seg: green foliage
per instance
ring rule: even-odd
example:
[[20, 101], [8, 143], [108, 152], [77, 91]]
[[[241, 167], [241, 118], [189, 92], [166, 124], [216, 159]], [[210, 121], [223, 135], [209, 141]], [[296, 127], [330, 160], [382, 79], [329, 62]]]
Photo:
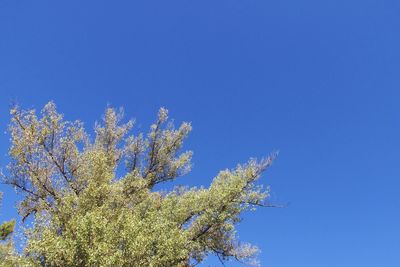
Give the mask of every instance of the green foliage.
[[[4, 241], [11, 235], [14, 230], [15, 222], [13, 219], [12, 221], [6, 222], [0, 225], [0, 241]], [[0, 202], [2, 198], [2, 193], [0, 191]]]
[[[14, 230], [15, 225], [15, 221], [13, 219], [12, 221], [4, 222], [4, 223], [0, 225], [0, 266], [9, 267], [15, 266], [19, 263], [18, 259], [19, 257], [15, 253], [13, 244], [10, 238]], [[1, 201], [2, 194], [0, 191], [0, 199]]]
[[10, 236], [14, 229], [15, 223], [15, 222], [13, 219], [12, 221], [6, 222], [1, 225], [0, 226], [0, 241], [4, 241], [5, 240]]
[[[33, 215], [34, 225], [26, 231], [28, 239], [21, 265], [38, 266], [191, 266], [203, 261], [209, 253], [216, 254], [222, 260], [233, 258], [239, 261], [251, 263], [258, 249], [237, 240], [235, 228], [243, 211], [264, 205], [263, 201], [268, 195], [268, 191], [253, 184], [272, 162], [273, 156], [259, 162], [253, 160], [232, 170], [224, 170], [217, 175], [209, 188], [190, 188], [178, 187], [168, 192], [154, 190], [154, 186], [164, 182], [174, 180], [190, 171], [192, 152], [181, 152], [183, 142], [191, 130], [190, 123], [183, 123], [177, 130], [168, 120], [168, 111], [161, 107], [156, 121], [147, 135], [142, 134], [132, 135], [133, 120], [121, 124], [122, 112], [110, 108], [106, 110], [102, 123], [96, 124], [94, 141], [86, 133], [81, 122], [68, 122], [57, 112], [54, 104], [49, 102], [38, 117], [34, 110], [25, 111], [16, 107], [11, 110], [12, 120], [10, 127], [12, 145], [10, 151], [12, 161], [8, 167], [10, 175], [3, 178], [5, 182], [17, 189], [24, 196], [18, 208], [23, 219]], [[125, 165], [125, 172], [121, 176], [120, 165]], [[12, 225], [4, 225], [5, 232], [10, 229]]]

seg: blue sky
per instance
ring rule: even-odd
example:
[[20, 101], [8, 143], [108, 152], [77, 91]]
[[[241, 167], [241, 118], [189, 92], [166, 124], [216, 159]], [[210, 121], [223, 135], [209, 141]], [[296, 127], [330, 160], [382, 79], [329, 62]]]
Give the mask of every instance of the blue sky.
[[[279, 148], [280, 154], [274, 165], [261, 180], [272, 188], [272, 202], [291, 204], [283, 209], [262, 209], [245, 215], [239, 230], [240, 239], [258, 245], [262, 251], [260, 257], [263, 266], [286, 267], [400, 267], [400, 204], [398, 189], [400, 185], [400, 105], [400, 33], [399, 1], [379, 0], [294, 1], [228, 0], [214, 1], [27, 1], [1, 0], [0, 7], [0, 131], [5, 132], [9, 121], [8, 108], [15, 101], [27, 108], [41, 108], [48, 100], [54, 100], [67, 119], [82, 119], [90, 130], [108, 104], [125, 108], [126, 115], [137, 119], [139, 130], [147, 130], [160, 106], [166, 106], [176, 122], [191, 121], [194, 129], [185, 147], [194, 150], [194, 169], [190, 176], [179, 183], [208, 185], [218, 170], [231, 167], [252, 157], [262, 157]], [[14, 207], [17, 196], [7, 187], [0, 185], [0, 190], [5, 192], [0, 220], [16, 217]], [[4, 134], [0, 141], [0, 166], [7, 165], [8, 136]], [[215, 259], [211, 259], [203, 266], [219, 266]], [[240, 266], [233, 262], [225, 266]]]

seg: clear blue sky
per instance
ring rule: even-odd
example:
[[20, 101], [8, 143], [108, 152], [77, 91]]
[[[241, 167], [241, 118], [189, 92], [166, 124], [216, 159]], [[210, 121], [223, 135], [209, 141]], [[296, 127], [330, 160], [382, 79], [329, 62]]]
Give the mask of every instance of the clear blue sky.
[[[0, 6], [0, 131], [4, 132], [9, 121], [8, 110], [10, 102], [16, 101], [25, 107], [41, 108], [47, 101], [54, 100], [67, 119], [82, 119], [90, 129], [108, 104], [118, 107], [123, 106], [128, 116], [136, 118], [142, 130], [147, 130], [160, 105], [167, 107], [176, 122], [191, 121], [194, 128], [186, 147], [194, 150], [194, 169], [191, 175], [180, 183], [208, 185], [218, 170], [244, 162], [251, 156], [261, 157], [276, 149], [280, 149], [280, 156], [261, 181], [272, 187], [272, 202], [291, 204], [284, 209], [262, 209], [246, 215], [239, 229], [241, 239], [258, 245], [262, 251], [260, 257], [264, 267], [400, 267], [400, 104], [400, 26], [400, 1], [370, 0], [301, 1], [235, 0], [207, 1], [29, 1], [1, 0]], [[16, 197], [12, 190], [2, 185], [0, 190], [6, 192], [0, 220], [17, 216], [13, 207]], [[0, 166], [7, 165], [8, 136], [4, 134], [0, 141]], [[214, 258], [203, 266], [218, 266]], [[239, 266], [229, 262], [226, 266]]]

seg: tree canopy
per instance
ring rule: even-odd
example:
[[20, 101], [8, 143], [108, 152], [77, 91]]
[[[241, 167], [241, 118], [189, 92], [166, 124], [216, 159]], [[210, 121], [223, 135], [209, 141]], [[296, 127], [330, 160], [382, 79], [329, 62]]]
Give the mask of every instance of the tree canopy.
[[[192, 188], [177, 186], [170, 191], [158, 189], [158, 184], [173, 180], [190, 172], [192, 152], [182, 150], [183, 142], [191, 130], [191, 123], [183, 123], [176, 129], [168, 119], [168, 111], [162, 107], [159, 111], [157, 118], [147, 134], [132, 134], [133, 121], [123, 122], [123, 112], [110, 108], [106, 109], [102, 122], [96, 124], [93, 139], [85, 130], [81, 121], [65, 121], [57, 111], [54, 102], [49, 102], [38, 115], [34, 110], [24, 110], [15, 106], [11, 111], [12, 120], [10, 125], [11, 145], [9, 153], [11, 160], [7, 172], [3, 177], [3, 182], [12, 186], [23, 196], [18, 208], [23, 221], [31, 217], [34, 224], [26, 229], [26, 246], [18, 264], [24, 266], [192, 266], [201, 262], [210, 254], [216, 254], [222, 261], [232, 259], [247, 263], [255, 263], [256, 247], [238, 240], [235, 228], [242, 212], [260, 206], [267, 206], [268, 188], [264, 189], [255, 182], [272, 163], [274, 154], [260, 161], [253, 159], [231, 170], [226, 169], [218, 173], [209, 187]], [[5, 239], [14, 227], [13, 223], [0, 226], [0, 236]]]
[[[15, 225], [15, 220], [11, 221], [5, 222], [1, 224], [0, 225], [0, 262], [1, 266], [13, 266], [16, 262], [13, 260], [17, 257], [13, 248], [13, 244], [11, 240], [10, 239], [12, 233], [13, 233]], [[0, 202], [2, 198], [2, 193], [0, 191]]]

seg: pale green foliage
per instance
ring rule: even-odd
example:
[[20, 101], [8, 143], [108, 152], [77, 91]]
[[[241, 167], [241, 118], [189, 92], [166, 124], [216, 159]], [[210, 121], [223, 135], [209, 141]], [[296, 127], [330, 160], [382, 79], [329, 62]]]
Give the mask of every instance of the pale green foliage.
[[[9, 237], [12, 233], [14, 230], [15, 222], [13, 219], [12, 221], [4, 222], [4, 223], [0, 225], [0, 241], [3, 241], [9, 238]], [[2, 199], [2, 194], [0, 191], [0, 203]]]
[[9, 222], [5, 222], [1, 225], [0, 226], [0, 241], [2, 241], [6, 240], [9, 236], [13, 232], [15, 224], [15, 221], [7, 221]]
[[[129, 135], [133, 122], [121, 123], [123, 113], [107, 108], [102, 123], [96, 124], [94, 142], [86, 133], [81, 122], [68, 122], [63, 120], [63, 116], [56, 112], [55, 105], [51, 102], [44, 107], [39, 118], [33, 110], [25, 111], [17, 108], [11, 109], [12, 121], [10, 128], [12, 146], [10, 150], [12, 161], [9, 167], [10, 176], [3, 178], [5, 182], [15, 187], [24, 197], [19, 206], [19, 211], [23, 218], [34, 215], [34, 224], [27, 232], [28, 238], [23, 265], [63, 266], [188, 266], [203, 261], [208, 254], [214, 253], [224, 260], [232, 258], [249, 263], [257, 251], [255, 247], [241, 243], [236, 239], [235, 225], [239, 220], [240, 212], [262, 204], [268, 193], [253, 184], [272, 161], [272, 156], [260, 162], [253, 160], [232, 170], [224, 170], [217, 175], [209, 188], [188, 188], [178, 187], [170, 192], [160, 192], [153, 189], [156, 184], [172, 180], [187, 173], [190, 169], [192, 152], [181, 152], [182, 144], [191, 129], [190, 123], [183, 123], [177, 130], [167, 121], [168, 111], [161, 107], [156, 122], [151, 126], [148, 134]], [[126, 172], [120, 176], [120, 164], [125, 164]]]
[[[15, 225], [15, 221], [13, 219], [12, 221], [4, 222], [4, 223], [0, 225], [0, 262], [1, 266], [9, 267], [16, 266], [18, 261], [19, 261], [19, 256], [15, 253], [13, 244], [10, 238], [14, 230]], [[0, 191], [0, 202], [2, 197], [2, 193]]]

